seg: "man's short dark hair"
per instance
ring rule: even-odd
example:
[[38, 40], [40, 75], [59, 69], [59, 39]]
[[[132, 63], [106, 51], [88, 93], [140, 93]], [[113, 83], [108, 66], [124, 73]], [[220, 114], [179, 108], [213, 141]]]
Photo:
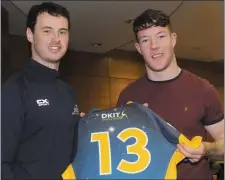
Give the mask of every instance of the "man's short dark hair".
[[162, 11], [150, 9], [146, 9], [142, 14], [135, 18], [134, 22], [133, 23], [133, 31], [135, 34], [136, 40], [138, 40], [137, 35], [138, 32], [145, 29], [149, 28], [153, 26], [159, 26], [164, 27], [168, 26], [168, 27], [172, 32], [172, 29], [170, 21], [169, 16], [168, 16], [164, 13]]
[[69, 27], [70, 29], [70, 16], [68, 10], [64, 7], [58, 4], [57, 4], [50, 2], [45, 2], [39, 5], [36, 5], [32, 6], [28, 14], [27, 19], [27, 28], [30, 28], [33, 33], [36, 23], [38, 15], [45, 12], [53, 16], [60, 16], [65, 17], [68, 21]]

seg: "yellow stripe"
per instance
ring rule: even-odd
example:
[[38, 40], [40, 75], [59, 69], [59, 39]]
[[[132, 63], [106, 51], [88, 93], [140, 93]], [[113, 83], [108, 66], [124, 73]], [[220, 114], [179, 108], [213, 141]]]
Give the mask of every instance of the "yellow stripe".
[[132, 104], [133, 102], [134, 101], [129, 101], [125, 104]]
[[179, 142], [180, 144], [184, 144], [193, 148], [198, 148], [200, 145], [202, 141], [202, 137], [198, 136], [195, 136], [191, 141], [186, 138], [182, 133], [179, 137]]
[[[177, 164], [182, 161], [185, 157], [181, 152], [177, 149], [172, 156], [169, 164], [167, 170], [165, 177], [165, 179], [173, 179], [173, 180], [177, 179]], [[179, 137], [179, 141], [180, 145], [182, 143], [189, 146], [193, 148], [198, 148], [200, 146], [202, 139], [202, 137], [198, 136], [194, 137], [191, 141], [186, 138], [182, 133]]]
[[220, 164], [224, 164], [224, 161], [222, 160], [218, 161], [220, 160], [216, 161], [215, 162], [215, 163]]
[[63, 180], [75, 180], [76, 179], [75, 174], [73, 170], [73, 168], [71, 164], [70, 164], [67, 168], [62, 175]]

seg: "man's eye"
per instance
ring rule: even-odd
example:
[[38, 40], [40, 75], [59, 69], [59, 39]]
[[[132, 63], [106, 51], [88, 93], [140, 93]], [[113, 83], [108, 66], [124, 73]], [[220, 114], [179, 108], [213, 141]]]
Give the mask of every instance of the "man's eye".
[[145, 39], [140, 42], [144, 42], [142, 43], [149, 41], [146, 39]]
[[65, 31], [61, 31], [60, 34], [65, 35], [68, 33]]
[[165, 37], [166, 36], [162, 35], [158, 37], [161, 39]]

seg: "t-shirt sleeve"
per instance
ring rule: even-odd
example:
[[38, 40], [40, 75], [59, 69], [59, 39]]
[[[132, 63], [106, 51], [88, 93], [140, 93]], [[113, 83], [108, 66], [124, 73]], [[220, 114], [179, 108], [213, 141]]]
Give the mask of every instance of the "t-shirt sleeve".
[[115, 106], [120, 106], [125, 104], [129, 101], [131, 100], [128, 100], [128, 96], [126, 92], [126, 88], [123, 90], [122, 90], [118, 98], [117, 105]]
[[204, 125], [211, 125], [216, 123], [224, 119], [224, 109], [218, 93], [214, 86], [210, 84], [204, 89], [203, 95], [204, 109], [205, 116]]

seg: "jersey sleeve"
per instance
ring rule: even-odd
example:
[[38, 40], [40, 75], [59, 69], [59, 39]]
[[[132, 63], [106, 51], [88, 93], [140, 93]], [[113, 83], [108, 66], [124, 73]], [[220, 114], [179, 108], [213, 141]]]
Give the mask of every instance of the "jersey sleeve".
[[22, 129], [24, 116], [23, 112], [23, 106], [21, 98], [19, 89], [16, 85], [16, 83], [14, 84], [12, 83], [10, 84], [6, 83], [8, 84], [3, 85], [2, 92], [1, 91], [2, 105], [1, 107], [2, 115], [1, 123], [2, 127], [2, 132], [1, 136], [2, 140], [2, 149], [1, 147], [2, 155], [2, 159], [1, 163], [2, 167], [2, 178], [5, 179], [13, 179], [14, 177], [13, 172], [13, 168], [14, 158], [18, 147], [19, 139]]
[[224, 119], [224, 113], [223, 106], [218, 93], [214, 87], [214, 86], [209, 84], [204, 90], [203, 94], [204, 112], [205, 116], [204, 125], [211, 125], [216, 123]]
[[69, 180], [67, 179], [71, 180], [75, 180], [76, 179], [74, 171], [72, 165], [70, 164], [64, 172], [63, 171], [62, 178], [64, 180]]

